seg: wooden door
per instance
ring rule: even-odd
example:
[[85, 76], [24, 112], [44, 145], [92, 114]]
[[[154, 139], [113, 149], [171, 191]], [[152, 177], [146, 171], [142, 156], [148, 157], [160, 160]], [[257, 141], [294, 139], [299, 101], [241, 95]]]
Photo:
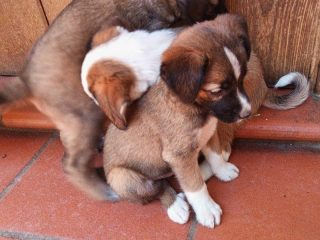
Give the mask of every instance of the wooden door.
[[18, 74], [22, 67], [26, 56], [34, 43], [45, 31], [54, 18], [71, 0], [1, 0], [0, 3], [0, 61], [0, 75], [14, 75]]
[[320, 1], [318, 0], [230, 0], [226, 0], [226, 4], [230, 12], [243, 14], [247, 19], [249, 26], [250, 35], [254, 48], [262, 60], [265, 70], [266, 81], [269, 85], [273, 85], [280, 76], [290, 71], [300, 71], [307, 75], [315, 86], [318, 74], [318, 70], [320, 61]]

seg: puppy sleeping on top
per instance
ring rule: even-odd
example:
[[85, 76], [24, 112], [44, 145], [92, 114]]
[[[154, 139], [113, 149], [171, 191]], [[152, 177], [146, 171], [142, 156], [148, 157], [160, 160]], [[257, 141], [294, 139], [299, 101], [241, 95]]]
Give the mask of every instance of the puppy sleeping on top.
[[151, 86], [155, 84], [159, 77], [160, 73], [161, 56], [171, 43], [176, 36], [178, 29], [174, 30], [167, 29], [150, 32], [139, 30], [133, 32], [129, 32], [125, 29], [121, 27], [113, 27], [96, 34], [93, 40], [93, 48], [86, 56], [82, 66], [81, 77], [83, 87], [88, 96], [92, 98], [101, 108], [112, 122], [120, 129], [126, 129], [126, 124], [125, 111], [129, 103], [139, 98]]
[[[189, 215], [189, 208], [182, 194], [177, 195], [164, 178], [172, 172], [175, 174], [189, 202], [195, 211], [198, 221], [205, 226], [212, 227], [220, 223], [221, 210], [208, 193], [204, 180], [214, 174], [223, 181], [230, 181], [238, 176], [238, 169], [232, 164], [225, 161], [228, 157], [234, 125], [221, 123], [218, 119], [228, 123], [236, 122], [249, 116], [251, 112], [255, 112], [263, 102], [274, 108], [291, 108], [304, 101], [308, 85], [306, 79], [297, 74], [292, 74], [279, 84], [283, 85], [293, 82], [298, 86], [293, 93], [280, 99], [266, 89], [260, 64], [256, 56], [252, 53], [247, 67], [250, 54], [250, 46], [247, 34], [246, 24], [243, 18], [233, 15], [223, 15], [212, 21], [201, 23], [182, 32], [164, 54], [161, 70], [161, 78], [140, 101], [134, 102], [127, 112], [129, 127], [126, 131], [121, 131], [112, 125], [107, 131], [104, 158], [105, 169], [107, 180], [113, 190], [114, 200], [124, 199], [143, 203], [159, 198], [166, 208], [170, 219], [179, 223], [187, 222]], [[82, 78], [89, 83], [87, 93], [92, 95], [104, 109], [104, 104], [111, 109], [116, 110], [124, 120], [124, 111], [120, 109], [126, 101], [132, 101], [141, 95], [146, 88], [134, 95], [142, 75], [138, 75], [133, 65], [117, 62], [119, 68], [112, 68], [95, 78]], [[120, 95], [127, 96], [126, 100], [122, 97], [113, 100], [114, 103], [120, 102], [116, 109], [109, 105], [110, 100], [102, 101], [97, 100], [102, 96], [108, 98], [115, 93], [103, 90], [108, 89], [110, 74], [120, 82], [119, 86], [126, 87], [119, 76], [125, 76], [133, 82]], [[200, 151], [204, 153], [206, 160], [199, 169], [198, 158]], [[244, 85], [253, 101], [251, 106], [244, 90]], [[101, 79], [101, 85], [95, 88], [95, 81]], [[151, 84], [156, 83], [156, 75]], [[109, 43], [117, 39], [113, 38]], [[101, 90], [101, 96], [97, 96]], [[148, 54], [143, 57], [149, 58]]]

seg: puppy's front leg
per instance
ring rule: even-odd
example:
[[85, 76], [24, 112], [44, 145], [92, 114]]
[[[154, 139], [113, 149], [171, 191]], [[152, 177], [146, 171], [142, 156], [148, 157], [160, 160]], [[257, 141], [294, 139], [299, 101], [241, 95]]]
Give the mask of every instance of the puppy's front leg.
[[210, 173], [211, 173], [216, 176], [216, 177], [222, 181], [231, 181], [233, 180], [239, 176], [239, 170], [235, 165], [231, 163], [226, 161], [222, 153], [223, 149], [221, 148], [219, 136], [218, 137], [217, 131], [205, 147], [202, 149], [202, 153], [204, 154], [206, 161], [201, 164], [201, 169], [203, 177], [205, 181], [209, 179], [211, 177]]
[[220, 207], [210, 196], [208, 192], [207, 187], [202, 177], [198, 163], [198, 153], [191, 156], [187, 156], [180, 153], [173, 154], [169, 153], [164, 154], [164, 158], [166, 162], [170, 165], [178, 180], [182, 188], [186, 195], [187, 199], [195, 211], [196, 217], [199, 223], [205, 226], [213, 229], [215, 225], [219, 225], [220, 223], [222, 211]]

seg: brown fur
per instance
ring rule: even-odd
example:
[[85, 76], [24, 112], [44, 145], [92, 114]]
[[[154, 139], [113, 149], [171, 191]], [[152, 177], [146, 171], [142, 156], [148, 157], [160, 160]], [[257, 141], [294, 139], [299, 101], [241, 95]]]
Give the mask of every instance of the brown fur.
[[116, 61], [107, 60], [105, 61], [101, 61], [93, 65], [88, 74], [87, 79], [90, 92], [94, 95], [97, 101], [104, 112], [115, 125], [120, 129], [125, 129], [127, 126], [125, 115], [125, 112], [127, 105], [131, 99], [130, 96], [130, 91], [134, 85], [137, 81], [135, 75], [131, 69], [123, 64]]
[[[80, 76], [81, 65], [93, 36], [104, 23], [104, 27], [113, 26], [119, 23], [130, 30], [141, 29], [153, 30], [181, 24], [193, 24], [193, 14], [200, 19], [208, 18], [205, 7], [202, 11], [193, 12], [191, 6], [199, 2], [195, 0], [186, 0], [186, 4], [180, 4], [175, 0], [124, 0], [120, 1], [106, 0], [74, 0], [57, 18], [45, 33], [34, 46], [29, 56], [19, 79], [23, 84], [17, 88], [12, 87], [17, 83], [9, 83], [1, 84], [0, 93], [1, 104], [7, 104], [26, 97], [32, 97], [34, 103], [38, 109], [52, 120], [60, 131], [66, 154], [63, 163], [63, 167], [70, 181], [94, 198], [102, 200], [107, 199], [115, 201], [118, 197], [111, 193], [109, 187], [102, 181], [91, 167], [90, 162], [102, 130], [104, 115], [100, 109], [94, 104], [84, 92], [81, 85]], [[121, 20], [115, 22], [111, 19], [115, 17]], [[198, 5], [204, 4], [208, 5], [207, 0]], [[215, 12], [211, 12], [211, 17], [215, 17]], [[179, 0], [179, 3], [185, 1]]]
[[[172, 171], [177, 178], [184, 192], [195, 192], [200, 190], [204, 183], [198, 164], [199, 152], [208, 142], [215, 132], [217, 121], [202, 104], [201, 90], [209, 84], [221, 84], [226, 76], [233, 73], [232, 67], [222, 49], [226, 45], [241, 54], [246, 54], [243, 46], [238, 46], [237, 35], [233, 35], [232, 30], [226, 37], [223, 32], [215, 32], [215, 26], [214, 21], [202, 23], [188, 29], [180, 34], [169, 49], [163, 54], [162, 75], [162, 80], [150, 89], [142, 99], [132, 105], [128, 110], [128, 120], [129, 126], [126, 131], [122, 131], [111, 125], [107, 132], [104, 153], [104, 165], [107, 181], [115, 192], [123, 199], [144, 203], [156, 198], [160, 198], [164, 205], [168, 208], [168, 202], [172, 204], [175, 194], [160, 177]], [[243, 19], [230, 15], [222, 17], [227, 21], [237, 23]], [[210, 98], [210, 102], [215, 102], [215, 98]], [[229, 41], [225, 44], [225, 38]], [[233, 84], [238, 85], [234, 80]]]

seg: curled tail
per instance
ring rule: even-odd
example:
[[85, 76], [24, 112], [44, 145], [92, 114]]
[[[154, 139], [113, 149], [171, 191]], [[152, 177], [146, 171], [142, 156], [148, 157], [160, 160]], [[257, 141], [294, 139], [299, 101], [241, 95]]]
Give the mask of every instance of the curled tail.
[[309, 94], [310, 83], [307, 78], [303, 74], [296, 72], [292, 72], [280, 78], [278, 82], [276, 83], [275, 88], [279, 88], [287, 86], [293, 83], [294, 89], [288, 94], [282, 95], [278, 95], [274, 91], [270, 90], [268, 92], [265, 100], [263, 105], [269, 108], [283, 110], [294, 108], [300, 105], [308, 98]]
[[18, 101], [28, 97], [30, 94], [29, 90], [25, 83], [23, 82], [21, 78], [17, 77], [0, 77], [0, 112], [11, 105]]

